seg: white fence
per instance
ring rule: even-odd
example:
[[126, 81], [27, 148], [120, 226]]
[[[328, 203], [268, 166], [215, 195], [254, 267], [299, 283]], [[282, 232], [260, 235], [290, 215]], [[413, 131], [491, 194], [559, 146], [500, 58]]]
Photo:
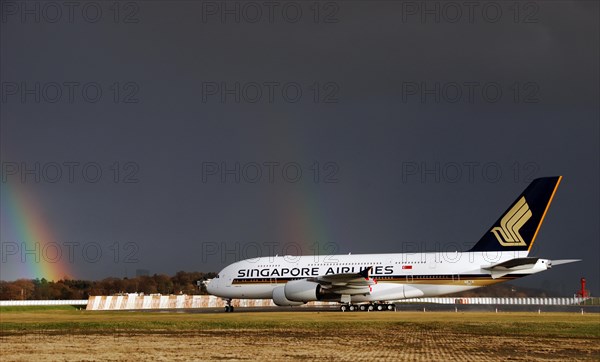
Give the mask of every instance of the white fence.
[[10, 300], [6, 300], [0, 301], [0, 307], [9, 306], [49, 306], [72, 305], [81, 305], [83, 306], [88, 304], [88, 299], [82, 300]]
[[525, 297], [521, 298], [499, 297], [478, 297], [462, 298], [440, 297], [431, 298], [412, 298], [398, 301], [404, 303], [423, 303], [446, 304], [466, 304], [489, 305], [552, 305], [559, 306], [576, 305], [582, 303], [589, 298], [569, 297], [551, 297], [547, 298]]
[[[91, 296], [88, 301], [86, 310], [122, 310], [145, 309], [171, 309], [194, 308], [221, 308], [225, 306], [225, 300], [214, 296], [202, 295], [140, 295], [132, 294], [130, 295], [108, 296]], [[269, 299], [236, 299], [232, 301], [232, 305], [236, 307], [275, 307], [276, 305]], [[337, 305], [337, 303], [311, 302], [306, 305]]]
[[[169, 309], [192, 308], [218, 308], [226, 306], [224, 300], [215, 296], [199, 295], [143, 295], [132, 294], [117, 296], [93, 296], [88, 299], [87, 310], [121, 310], [144, 309]], [[444, 304], [469, 304], [492, 305], [551, 305], [558, 306], [577, 305], [586, 300], [582, 298], [498, 298], [491, 297], [465, 298], [437, 298], [416, 298], [397, 301], [397, 303], [421, 303]], [[236, 299], [231, 302], [236, 307], [273, 307], [276, 305], [269, 299]], [[337, 302], [309, 302], [305, 306], [337, 306]]]

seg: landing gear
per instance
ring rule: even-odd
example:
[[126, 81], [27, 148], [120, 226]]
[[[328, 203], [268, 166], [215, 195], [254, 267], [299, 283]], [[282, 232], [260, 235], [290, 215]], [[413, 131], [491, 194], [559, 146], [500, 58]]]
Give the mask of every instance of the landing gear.
[[[394, 304], [382, 303], [375, 303], [373, 304], [362, 304], [357, 306], [359, 311], [392, 311], [396, 310], [396, 305]], [[352, 310], [357, 310], [355, 309], [349, 309]], [[353, 307], [355, 306], [350, 306]]]
[[394, 311], [396, 310], [396, 306], [395, 304], [383, 303], [378, 303], [374, 305], [377, 311], [383, 311], [385, 310], [390, 311]]
[[357, 305], [353, 304], [347, 304], [345, 303], [340, 306], [340, 311], [344, 312], [347, 311], [387, 311], [396, 311], [396, 305], [389, 303], [377, 303], [361, 304]]
[[227, 299], [226, 301], [225, 312], [234, 312], [234, 308], [231, 304], [231, 299]]

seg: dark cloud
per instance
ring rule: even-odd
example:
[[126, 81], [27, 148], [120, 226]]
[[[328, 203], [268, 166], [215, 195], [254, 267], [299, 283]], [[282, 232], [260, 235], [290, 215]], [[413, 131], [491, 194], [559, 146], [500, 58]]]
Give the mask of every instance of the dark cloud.
[[[592, 292], [598, 294], [599, 221], [598, 2], [528, 2], [515, 14], [512, 2], [487, 2], [477, 5], [471, 22], [466, 7], [459, 21], [451, 23], [452, 13], [421, 16], [417, 8], [424, 2], [352, 1], [320, 3], [318, 23], [310, 2], [278, 3], [278, 9], [294, 3], [304, 11], [298, 23], [275, 12], [272, 24], [267, 17], [253, 24], [240, 13], [240, 21], [210, 13], [224, 2], [142, 1], [121, 4], [117, 22], [110, 2], [97, 2], [103, 15], [94, 23], [75, 10], [73, 23], [64, 17], [52, 24], [41, 9], [39, 22], [11, 7], [2, 0], [1, 63], [2, 90], [1, 131], [2, 162], [37, 163], [98, 163], [104, 172], [96, 184], [77, 174], [73, 182], [21, 181], [14, 177], [2, 184], [4, 200], [11, 181], [39, 200], [39, 210], [60, 241], [98, 242], [105, 252], [97, 263], [78, 258], [72, 266], [76, 277], [89, 278], [133, 274], [137, 268], [159, 273], [187, 270], [213, 271], [253, 251], [249, 247], [258, 244], [266, 255], [271, 242], [279, 254], [287, 243], [297, 243], [307, 255], [313, 242], [335, 243], [340, 252], [369, 253], [402, 251], [403, 243], [469, 246], [474, 243], [533, 177], [560, 174], [566, 176], [537, 240], [536, 254], [550, 258], [583, 258], [583, 263], [568, 265], [522, 280], [523, 285], [546, 285], [568, 294], [576, 290], [579, 277], [587, 276]], [[20, 276], [14, 263], [2, 263], [2, 278], [13, 279]], [[214, 167], [234, 169], [239, 164], [239, 183], [233, 174], [210, 174]], [[2, 211], [2, 242], [14, 242], [5, 230], [9, 215]], [[432, 171], [424, 175], [406, 172], [415, 165]], [[243, 8], [246, 3], [231, 1], [226, 5]], [[445, 11], [443, 2], [426, 2]], [[34, 91], [20, 97], [23, 86]], [[494, 5], [503, 11], [494, 19]], [[254, 182], [259, 167], [263, 178]], [[55, 103], [57, 87], [63, 94]], [[299, 166], [303, 175], [294, 182]]]

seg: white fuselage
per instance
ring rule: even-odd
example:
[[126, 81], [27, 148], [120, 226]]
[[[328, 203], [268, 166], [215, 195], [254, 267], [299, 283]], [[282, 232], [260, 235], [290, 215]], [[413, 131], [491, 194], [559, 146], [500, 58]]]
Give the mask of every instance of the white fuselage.
[[[546, 270], [549, 266], [548, 260], [540, 259], [534, 265], [493, 278], [490, 272], [485, 267], [508, 260], [527, 256], [527, 251], [514, 251], [512, 252], [451, 252], [396, 254], [369, 254], [318, 256], [286, 256], [264, 257], [239, 261], [224, 268], [207, 286], [208, 293], [224, 298], [239, 299], [272, 299], [274, 289], [290, 281], [314, 278], [327, 275], [358, 273], [368, 267], [372, 267], [370, 275], [376, 282], [367, 293], [351, 295], [351, 302], [389, 301], [415, 297], [434, 296], [458, 292], [509, 280]], [[329, 296], [326, 300], [339, 300], [339, 295]]]

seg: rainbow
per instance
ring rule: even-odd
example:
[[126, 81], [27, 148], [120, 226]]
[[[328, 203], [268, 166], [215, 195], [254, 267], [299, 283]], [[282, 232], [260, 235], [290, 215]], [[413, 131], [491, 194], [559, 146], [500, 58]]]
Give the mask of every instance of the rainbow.
[[49, 281], [56, 281], [67, 278], [71, 275], [68, 255], [62, 244], [54, 235], [45, 217], [46, 212], [33, 191], [18, 181], [8, 182], [3, 181], [0, 185], [0, 239], [2, 243], [2, 269], [8, 269], [2, 271], [0, 279], [7, 277], [14, 279], [26, 278], [27, 279], [44, 278]]
[[309, 184], [308, 180], [300, 180], [309, 185], [302, 185], [302, 190], [298, 192], [292, 192], [284, 198], [280, 206], [279, 241], [281, 244], [278, 249], [282, 254], [297, 255], [316, 255], [325, 256], [333, 252], [339, 252], [339, 245], [334, 244], [336, 241], [331, 239], [329, 230], [331, 226], [325, 216], [324, 208], [320, 200], [320, 193], [318, 189], [320, 185]]

